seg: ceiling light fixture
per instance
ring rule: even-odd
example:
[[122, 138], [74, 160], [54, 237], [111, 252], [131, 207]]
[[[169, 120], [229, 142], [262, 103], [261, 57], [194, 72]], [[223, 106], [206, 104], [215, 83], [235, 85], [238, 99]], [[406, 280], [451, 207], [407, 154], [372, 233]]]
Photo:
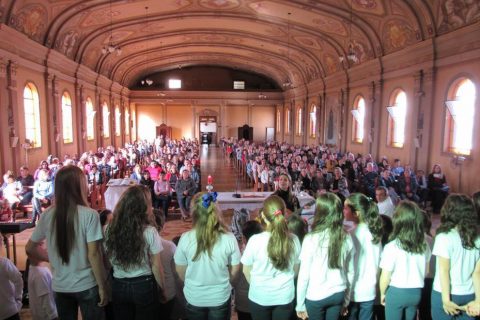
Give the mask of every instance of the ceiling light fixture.
[[352, 39], [352, 35], [353, 15], [353, 7], [352, 0], [350, 2], [350, 14], [349, 29], [349, 33], [348, 48], [346, 56], [343, 56], [343, 55], [339, 57], [339, 61], [342, 62], [346, 59], [352, 63], [357, 63], [360, 61], [359, 60], [354, 49], [354, 47]]
[[[147, 35], [147, 37], [145, 43], [145, 65], [148, 72], [148, 63], [149, 65], [148, 56], [148, 49], [149, 51], [148, 42], [148, 11], [149, 7], [147, 6], [145, 6], [145, 28]], [[152, 80], [147, 77], [146, 78], [141, 80], [141, 84], [145, 86], [150, 86], [154, 84], [153, 80]]]
[[109, 6], [110, 24], [110, 33], [108, 41], [108, 43], [103, 46], [101, 50], [101, 51], [103, 55], [115, 53], [118, 57], [122, 54], [122, 50], [120, 46], [115, 44], [113, 40], [113, 17], [112, 4], [112, 0], [110, 0]]
[[[292, 13], [288, 12], [287, 29], [287, 69], [288, 73], [290, 69], [290, 22], [291, 14]], [[287, 77], [283, 83], [282, 84], [283, 87], [287, 89], [293, 87], [293, 84], [288, 77]]]

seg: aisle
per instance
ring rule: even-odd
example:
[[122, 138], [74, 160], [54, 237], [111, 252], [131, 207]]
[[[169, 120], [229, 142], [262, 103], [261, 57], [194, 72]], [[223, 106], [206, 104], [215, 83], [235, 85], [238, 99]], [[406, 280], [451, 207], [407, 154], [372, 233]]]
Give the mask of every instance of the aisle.
[[[234, 165], [234, 160], [224, 156], [222, 148], [203, 145], [200, 148], [200, 163], [202, 178], [202, 191], [206, 190], [207, 179], [208, 175], [212, 175], [214, 190], [220, 192], [231, 192], [235, 191], [237, 179], [237, 171]], [[240, 179], [238, 179], [238, 189], [245, 189], [245, 182]]]

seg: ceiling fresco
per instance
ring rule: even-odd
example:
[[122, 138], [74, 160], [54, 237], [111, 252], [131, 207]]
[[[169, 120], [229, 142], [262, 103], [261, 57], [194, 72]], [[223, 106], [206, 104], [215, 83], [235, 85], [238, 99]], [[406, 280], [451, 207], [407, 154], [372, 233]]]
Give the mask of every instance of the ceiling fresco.
[[[289, 79], [300, 85], [335, 73], [397, 51], [427, 39], [480, 21], [480, 1], [476, 0], [296, 0], [75, 0], [0, 0], [0, 22], [4, 23], [44, 46], [54, 49], [71, 59], [127, 87], [132, 86], [139, 77], [185, 65], [216, 65], [242, 69], [262, 74], [279, 82]], [[121, 50], [121, 55], [116, 52], [102, 52], [102, 48], [110, 45]], [[350, 55], [354, 55], [355, 59], [346, 59]]]

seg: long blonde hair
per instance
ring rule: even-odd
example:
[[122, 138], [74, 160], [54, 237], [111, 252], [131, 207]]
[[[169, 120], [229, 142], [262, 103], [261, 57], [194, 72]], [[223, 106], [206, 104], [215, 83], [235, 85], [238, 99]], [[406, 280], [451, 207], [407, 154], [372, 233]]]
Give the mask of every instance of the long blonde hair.
[[206, 251], [211, 259], [212, 250], [217, 241], [220, 237], [220, 235], [226, 233], [228, 229], [224, 224], [221, 217], [221, 213], [215, 204], [213, 194], [202, 192], [195, 195], [192, 200], [192, 218], [193, 228], [196, 232], [197, 248], [192, 261], [197, 261], [201, 254], [202, 254]]
[[262, 218], [268, 223], [267, 230], [271, 232], [271, 235], [267, 246], [268, 256], [273, 266], [278, 269], [283, 271], [289, 267], [291, 255], [293, 251], [293, 240], [288, 229], [288, 225], [285, 217], [286, 207], [285, 202], [279, 196], [271, 195], [264, 202], [262, 212]]

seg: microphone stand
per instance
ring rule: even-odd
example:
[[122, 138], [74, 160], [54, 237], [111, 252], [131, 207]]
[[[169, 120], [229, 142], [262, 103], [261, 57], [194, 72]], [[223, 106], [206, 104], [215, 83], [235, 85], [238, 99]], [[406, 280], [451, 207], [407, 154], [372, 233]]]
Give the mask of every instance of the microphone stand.
[[236, 184], [235, 193], [232, 194], [232, 197], [235, 198], [241, 198], [241, 194], [239, 193], [238, 192], [239, 176], [238, 172], [237, 171], [236, 178]]

